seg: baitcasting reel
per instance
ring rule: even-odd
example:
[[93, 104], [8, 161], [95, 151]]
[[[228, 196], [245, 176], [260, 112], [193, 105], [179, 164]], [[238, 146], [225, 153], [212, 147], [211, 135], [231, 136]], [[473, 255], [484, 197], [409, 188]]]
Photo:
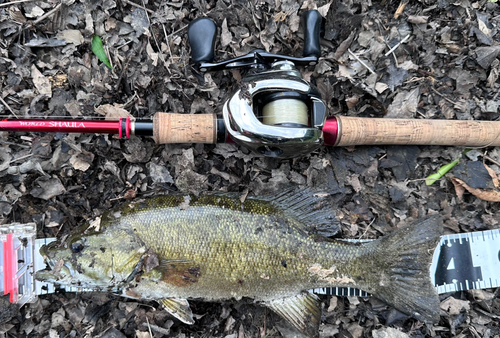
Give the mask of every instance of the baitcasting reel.
[[263, 50], [255, 50], [249, 54], [213, 64], [216, 33], [217, 29], [213, 21], [207, 18], [199, 18], [189, 24], [188, 35], [192, 51], [191, 55], [197, 69], [202, 72], [243, 68], [249, 70], [238, 89], [231, 98], [226, 101], [223, 107], [223, 119], [227, 134], [233, 141], [265, 156], [287, 158], [309, 153], [323, 143], [322, 129], [326, 118], [326, 107], [317, 89], [310, 83], [302, 79], [301, 73], [296, 69], [296, 65], [304, 66], [316, 64], [320, 55], [319, 36], [322, 18], [318, 11], [306, 11], [303, 16], [304, 30], [304, 46], [303, 57], [294, 57], [269, 53]]

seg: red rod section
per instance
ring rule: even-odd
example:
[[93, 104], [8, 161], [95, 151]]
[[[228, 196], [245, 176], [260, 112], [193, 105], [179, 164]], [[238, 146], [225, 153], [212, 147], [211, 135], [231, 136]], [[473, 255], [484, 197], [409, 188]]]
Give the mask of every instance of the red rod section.
[[[52, 120], [38, 119], [16, 120], [0, 120], [0, 131], [13, 131], [36, 132], [53, 132], [76, 133], [93, 133], [126, 134], [128, 137], [130, 133], [130, 121], [128, 117], [127, 120], [121, 119], [118, 121], [103, 121], [71, 120]], [[123, 125], [122, 120], [127, 122]]]
[[329, 146], [334, 146], [337, 140], [339, 131], [338, 120], [334, 117], [329, 117], [325, 122], [323, 129], [324, 145]]

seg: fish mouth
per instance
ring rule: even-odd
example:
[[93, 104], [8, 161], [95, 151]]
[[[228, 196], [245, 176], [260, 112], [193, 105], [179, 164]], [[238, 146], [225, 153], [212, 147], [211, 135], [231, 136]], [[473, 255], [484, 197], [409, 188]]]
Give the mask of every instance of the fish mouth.
[[46, 264], [47, 269], [43, 270], [40, 270], [35, 273], [35, 278], [42, 280], [53, 282], [59, 282], [69, 280], [75, 275], [75, 270], [61, 258], [57, 259], [54, 253], [50, 251], [56, 246], [52, 244], [54, 243], [50, 243], [42, 246], [39, 251]]

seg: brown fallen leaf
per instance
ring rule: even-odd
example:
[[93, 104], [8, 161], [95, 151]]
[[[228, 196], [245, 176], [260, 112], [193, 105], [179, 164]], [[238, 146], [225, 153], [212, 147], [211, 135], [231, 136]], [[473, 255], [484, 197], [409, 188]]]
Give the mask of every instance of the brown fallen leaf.
[[460, 300], [453, 297], [450, 297], [441, 302], [440, 307], [443, 310], [447, 312], [451, 315], [457, 315], [462, 312], [462, 310], [470, 311], [470, 302], [468, 301]]
[[487, 201], [496, 202], [500, 202], [500, 191], [473, 188], [463, 181], [455, 177], [451, 178], [451, 180], [455, 187], [457, 194], [458, 199], [462, 199], [463, 192], [458, 192], [460, 191], [459, 186], [457, 190], [457, 185], [464, 188], [472, 194], [477, 197], [483, 200]]
[[31, 70], [31, 75], [33, 79], [33, 82], [36, 88], [40, 94], [45, 95], [48, 97], [52, 97], [52, 93], [50, 81], [41, 73], [35, 65], [32, 65]]
[[68, 82], [68, 78], [67, 74], [58, 74], [56, 75], [47, 77], [48, 79], [51, 83], [53, 87], [61, 87], [65, 86]]
[[286, 13], [282, 11], [278, 13], [274, 16], [274, 21], [277, 22], [283, 22], [287, 17], [287, 13]]
[[403, 12], [405, 8], [409, 1], [407, 0], [402, 0], [399, 5], [395, 13], [394, 14], [394, 19], [398, 19], [399, 17]]
[[498, 188], [499, 188], [500, 184], [498, 175], [495, 171], [485, 164], [484, 165], [492, 179], [492, 181], [495, 187]]
[[407, 20], [409, 23], [418, 24], [423, 24], [428, 22], [428, 20], [429, 16], [424, 16], [410, 15]]
[[453, 183], [458, 200], [461, 201], [463, 200], [463, 195], [465, 191], [465, 188], [458, 182], [453, 179], [451, 179], [452, 184]]
[[220, 39], [222, 47], [226, 47], [227, 46], [231, 43], [232, 39], [232, 35], [228, 28], [227, 19], [225, 18], [222, 24], [222, 28], [221, 39]]
[[96, 108], [95, 107], [95, 112], [101, 115], [104, 115], [107, 120], [115, 120], [119, 118], [123, 118], [130, 117], [132, 121], [133, 120], [135, 119], [127, 110], [123, 108], [123, 105], [115, 103], [114, 105], [106, 104], [100, 106]]

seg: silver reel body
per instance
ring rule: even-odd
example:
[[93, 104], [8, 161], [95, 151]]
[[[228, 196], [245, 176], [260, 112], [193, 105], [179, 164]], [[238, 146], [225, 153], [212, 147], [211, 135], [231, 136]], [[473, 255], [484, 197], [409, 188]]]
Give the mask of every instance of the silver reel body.
[[[316, 88], [302, 78], [300, 73], [295, 68], [293, 63], [289, 61], [280, 61], [273, 64], [270, 70], [246, 76], [233, 96], [223, 105], [223, 117], [228, 135], [237, 143], [257, 153], [271, 157], [288, 158], [309, 153], [321, 145], [323, 141], [322, 129], [326, 118], [326, 106], [322, 100]], [[276, 120], [273, 115], [281, 116]]]

